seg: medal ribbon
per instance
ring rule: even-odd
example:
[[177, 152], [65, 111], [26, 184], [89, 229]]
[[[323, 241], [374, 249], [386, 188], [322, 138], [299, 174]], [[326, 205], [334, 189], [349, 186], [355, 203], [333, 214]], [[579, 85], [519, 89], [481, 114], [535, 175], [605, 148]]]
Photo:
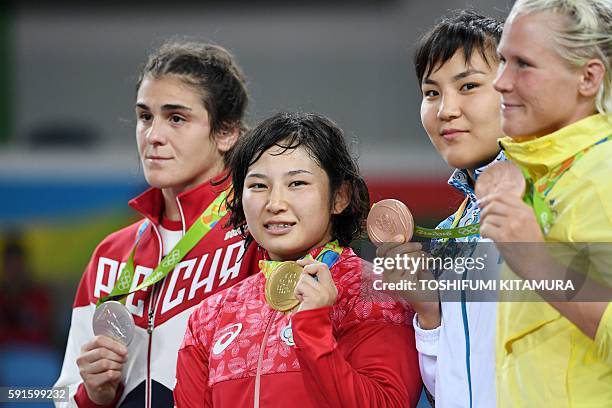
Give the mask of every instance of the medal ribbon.
[[[340, 246], [337, 239], [326, 244], [316, 258], [317, 261], [325, 263], [330, 269], [338, 259], [344, 248]], [[259, 265], [260, 269], [266, 278], [267, 279], [277, 266], [283, 263], [285, 261], [260, 260]], [[303, 258], [308, 259], [312, 259], [312, 255], [308, 254]]]
[[562, 176], [570, 169], [572, 165], [586, 154], [592, 147], [609, 141], [612, 135], [603, 138], [591, 146], [586, 147], [551, 170], [548, 176], [543, 177], [536, 181], [534, 181], [527, 171], [521, 168], [521, 170], [527, 182], [527, 190], [523, 201], [533, 208], [538, 222], [544, 234], [547, 234], [552, 224], [554, 216], [553, 212], [550, 206], [546, 201], [546, 197]]
[[140, 227], [135, 244], [117, 282], [109, 295], [98, 300], [97, 306], [108, 300], [117, 300], [119, 297], [123, 304], [126, 296], [132, 293], [155, 284], [167, 276], [170, 272], [184, 257], [228, 212], [225, 204], [225, 200], [228, 195], [229, 189], [222, 192], [204, 211], [193, 224], [186, 233], [170, 252], [164, 257], [160, 263], [146, 279], [141, 284], [130, 290], [134, 276], [134, 259], [137, 245], [141, 235], [148, 223], [146, 222]]
[[469, 199], [466, 197], [455, 214], [451, 228], [441, 229], [433, 229], [415, 226], [414, 231], [414, 235], [429, 238], [440, 238], [444, 239], [453, 238], [459, 238], [468, 236], [478, 234], [480, 225], [479, 223], [469, 225], [461, 227], [456, 227], [458, 224]]

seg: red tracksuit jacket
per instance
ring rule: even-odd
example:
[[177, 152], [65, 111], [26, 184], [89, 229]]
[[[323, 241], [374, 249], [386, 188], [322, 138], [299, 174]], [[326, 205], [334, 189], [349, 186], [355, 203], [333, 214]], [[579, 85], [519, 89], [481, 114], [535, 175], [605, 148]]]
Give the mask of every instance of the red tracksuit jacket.
[[[362, 260], [347, 247], [330, 270], [339, 292], [335, 305], [289, 315], [273, 310], [267, 305], [264, 294], [265, 278], [262, 273], [251, 276], [238, 284], [206, 299], [190, 317], [184, 341], [179, 352], [177, 364], [177, 382], [174, 392], [175, 403], [179, 407], [314, 407], [403, 407], [416, 406], [421, 390], [421, 382], [412, 326], [412, 311], [389, 299], [375, 302], [363, 295], [361, 273]], [[287, 329], [290, 317], [294, 345]], [[312, 253], [315, 258], [320, 248]]]
[[[164, 279], [156, 284], [128, 296], [125, 304], [132, 313], [136, 326], [134, 337], [128, 348], [128, 362], [124, 365], [122, 386], [112, 406], [145, 408], [173, 406], [172, 391], [174, 386], [177, 353], [183, 339], [189, 315], [203, 299], [245, 278], [252, 271], [256, 271], [258, 263], [257, 252], [254, 245], [244, 252], [244, 241], [236, 231], [224, 227], [227, 221], [227, 215], [202, 239]], [[135, 243], [137, 232], [144, 221], [140, 221], [108, 236], [98, 245], [82, 278], [74, 301], [71, 325], [63, 367], [56, 386], [69, 386], [71, 406], [96, 407], [89, 399], [81, 379], [76, 361], [82, 345], [93, 338], [92, 319], [97, 299], [109, 294]], [[135, 258], [135, 280], [133, 288], [149, 275], [162, 259], [162, 244], [158, 229], [163, 207], [163, 198], [160, 189], [150, 189], [130, 202], [130, 206], [150, 221], [138, 243]], [[210, 183], [204, 183], [179, 195], [177, 199], [182, 220], [183, 232], [188, 229], [227, 184], [215, 186]]]

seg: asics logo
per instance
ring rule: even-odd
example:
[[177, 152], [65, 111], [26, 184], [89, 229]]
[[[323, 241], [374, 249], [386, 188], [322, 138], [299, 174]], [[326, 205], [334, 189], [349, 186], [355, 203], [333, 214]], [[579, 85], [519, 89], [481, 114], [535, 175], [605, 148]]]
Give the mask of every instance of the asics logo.
[[227, 332], [220, 336], [214, 345], [212, 351], [213, 354], [218, 355], [222, 353], [236, 338], [240, 332], [242, 328], [242, 323], [237, 323], [226, 327], [222, 330], [227, 331]]

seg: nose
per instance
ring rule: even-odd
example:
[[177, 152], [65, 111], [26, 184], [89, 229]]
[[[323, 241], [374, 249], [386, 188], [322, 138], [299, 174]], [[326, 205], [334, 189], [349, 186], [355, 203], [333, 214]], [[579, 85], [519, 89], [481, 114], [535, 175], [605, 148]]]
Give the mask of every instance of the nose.
[[459, 103], [458, 96], [452, 93], [446, 93], [441, 99], [439, 108], [437, 114], [438, 119], [445, 121], [448, 121], [456, 118], [461, 115], [461, 111]]
[[272, 213], [277, 214], [287, 210], [288, 204], [284, 192], [281, 188], [276, 188], [272, 187], [270, 193], [266, 207], [266, 210]]
[[158, 145], [162, 145], [166, 143], [166, 139], [165, 134], [163, 127], [163, 121], [156, 118], [154, 118], [151, 122], [150, 126], [145, 132], [147, 143], [154, 146]]
[[512, 89], [512, 74], [510, 69], [507, 64], [500, 64], [499, 69], [498, 67], [497, 75], [493, 82], [493, 86], [496, 91], [500, 93], [509, 93]]

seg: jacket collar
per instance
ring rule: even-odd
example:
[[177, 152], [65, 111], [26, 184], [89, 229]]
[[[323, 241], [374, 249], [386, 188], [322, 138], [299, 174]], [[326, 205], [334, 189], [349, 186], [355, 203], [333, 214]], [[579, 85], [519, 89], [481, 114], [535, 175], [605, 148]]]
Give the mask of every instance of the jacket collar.
[[[470, 180], [469, 171], [466, 169], [456, 169], [448, 180], [448, 184], [461, 192], [465, 195], [471, 197], [474, 201], [476, 199], [473, 187], [470, 184]], [[483, 171], [494, 163], [507, 160], [506, 159], [503, 149], [492, 161], [474, 170], [471, 176], [476, 180]]]
[[[224, 172], [208, 181], [179, 194], [176, 199], [181, 216], [183, 228], [184, 233], [204, 211], [220, 193], [231, 185], [231, 178], [223, 179], [228, 173]], [[149, 188], [145, 192], [128, 202], [129, 206], [157, 225], [161, 224], [161, 219], [164, 206], [164, 198], [161, 190], [157, 188]], [[222, 181], [222, 184], [215, 184]]]
[[[335, 252], [339, 255], [338, 259], [345, 258], [347, 253], [348, 248], [350, 251], [350, 247], [341, 247], [336, 240], [327, 243], [318, 247], [311, 249], [308, 254], [304, 255], [304, 257], [310, 255], [314, 260], [328, 245], [328, 249]], [[281, 263], [284, 261], [271, 261], [269, 255], [268, 251], [260, 247], [259, 247], [262, 252], [262, 258], [259, 262], [261, 268], [263, 263], [267, 262], [272, 263]], [[253, 243], [257, 245], [256, 241]]]
[[501, 139], [500, 144], [510, 159], [530, 173], [533, 178], [538, 179], [545, 175], [558, 165], [585, 149], [593, 145], [610, 134], [612, 123], [612, 115], [596, 114], [583, 119], [550, 134], [537, 138], [528, 138], [521, 141], [516, 141], [509, 137]]

